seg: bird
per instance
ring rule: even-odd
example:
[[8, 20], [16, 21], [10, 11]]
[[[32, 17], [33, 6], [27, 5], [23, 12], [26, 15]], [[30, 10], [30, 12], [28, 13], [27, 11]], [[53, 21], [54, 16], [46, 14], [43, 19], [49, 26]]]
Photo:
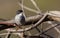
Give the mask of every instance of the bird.
[[19, 27], [25, 24], [25, 17], [23, 13], [23, 10], [17, 10], [16, 13], [15, 20], [14, 18], [16, 26], [20, 28], [22, 27]]
[[18, 28], [16, 29], [21, 28], [21, 26], [25, 24], [25, 17], [23, 13], [23, 10], [17, 10], [16, 13], [15, 17], [13, 17], [15, 18], [7, 21], [4, 21], [0, 22], [0, 24], [4, 24], [10, 26], [16, 26]]
[[11, 26], [16, 26], [18, 28], [16, 30], [20, 29], [23, 24], [24, 26], [25, 22], [25, 15], [22, 13], [24, 13], [23, 10], [17, 10], [16, 13], [15, 17], [13, 17], [15, 18], [7, 21], [4, 21], [0, 22], [0, 24], [4, 24], [9, 26], [13, 25]]

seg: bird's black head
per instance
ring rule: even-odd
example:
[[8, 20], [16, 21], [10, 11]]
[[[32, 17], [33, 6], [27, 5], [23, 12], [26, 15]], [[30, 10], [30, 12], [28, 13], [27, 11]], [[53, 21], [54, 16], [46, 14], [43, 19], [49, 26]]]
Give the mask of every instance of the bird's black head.
[[18, 14], [22, 13], [24, 11], [22, 10], [18, 10], [17, 13]]

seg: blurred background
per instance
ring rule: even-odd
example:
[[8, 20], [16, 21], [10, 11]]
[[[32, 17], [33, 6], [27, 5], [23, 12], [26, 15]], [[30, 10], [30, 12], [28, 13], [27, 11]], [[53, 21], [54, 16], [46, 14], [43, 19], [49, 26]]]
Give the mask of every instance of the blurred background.
[[[20, 9], [21, 9], [21, 8], [17, 2], [19, 1], [17, 0], [0, 0], [0, 18], [9, 19], [15, 18], [13, 17], [16, 15], [16, 11]], [[60, 0], [34, 0], [41, 11], [44, 12], [48, 10], [51, 10], [49, 11], [53, 10], [54, 11], [55, 10], [60, 11]], [[30, 0], [24, 0], [24, 5], [30, 8], [37, 10], [31, 2]], [[36, 15], [36, 13], [29, 11], [25, 9], [24, 10], [24, 11], [27, 17], [30, 16]], [[46, 34], [53, 35], [56, 37], [58, 36], [58, 32], [57, 34], [56, 29], [55, 31], [54, 29], [50, 31]], [[35, 28], [32, 30], [31, 29], [31, 33], [34, 35], [36, 33], [38, 33]], [[3, 30], [1, 31], [0, 32], [0, 33], [7, 32]], [[14, 38], [16, 36], [18, 36], [16, 35], [14, 36], [10, 35]], [[42, 27], [45, 28], [47, 27], [44, 27], [48, 25], [46, 25]], [[32, 32], [35, 30], [35, 32], [33, 34]], [[40, 29], [40, 26], [37, 27]], [[50, 33], [54, 32], [53, 33], [53, 34]], [[56, 34], [56, 35], [55, 36], [55, 34]], [[3, 38], [4, 38], [4, 37], [3, 36]], [[17, 38], [18, 37], [16, 37], [16, 38]]]
[[[0, 0], [0, 18], [10, 19], [14, 17], [16, 14], [16, 10], [21, 9], [21, 7], [19, 6], [17, 2], [19, 1], [17, 0]], [[42, 10], [41, 11], [54, 10], [60, 10], [60, 0], [33, 0], [37, 3], [38, 7]], [[37, 10], [31, 2], [30, 0], [24, 0], [24, 5], [29, 7], [30, 8]], [[25, 9], [26, 16], [31, 16], [29, 15], [36, 14], [32, 12]]]

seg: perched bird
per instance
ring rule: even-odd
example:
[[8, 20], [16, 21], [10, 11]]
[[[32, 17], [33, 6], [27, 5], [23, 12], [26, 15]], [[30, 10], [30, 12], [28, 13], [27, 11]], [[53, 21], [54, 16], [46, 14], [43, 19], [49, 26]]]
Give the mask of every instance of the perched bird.
[[16, 15], [15, 18], [15, 22], [17, 26], [21, 26], [21, 25], [25, 24], [25, 17], [23, 13], [23, 10], [18, 10]]
[[23, 10], [17, 10], [17, 12], [15, 13], [17, 13], [15, 17], [14, 18], [14, 19], [6, 21], [4, 21], [0, 22], [0, 24], [4, 24], [9, 26], [13, 25], [11, 26], [16, 26], [18, 28], [16, 30], [22, 27], [20, 26], [25, 24], [25, 15], [23, 14]]
[[25, 24], [25, 16], [23, 15], [23, 11], [22, 10], [18, 10], [16, 16], [15, 17], [15, 21], [17, 25], [21, 25]]

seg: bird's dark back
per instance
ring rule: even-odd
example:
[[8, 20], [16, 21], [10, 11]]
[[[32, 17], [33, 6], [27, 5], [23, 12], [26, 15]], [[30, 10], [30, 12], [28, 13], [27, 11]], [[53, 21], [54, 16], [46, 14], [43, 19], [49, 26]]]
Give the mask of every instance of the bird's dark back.
[[20, 18], [21, 20], [20, 19], [21, 24], [25, 24], [25, 18], [23, 14]]

